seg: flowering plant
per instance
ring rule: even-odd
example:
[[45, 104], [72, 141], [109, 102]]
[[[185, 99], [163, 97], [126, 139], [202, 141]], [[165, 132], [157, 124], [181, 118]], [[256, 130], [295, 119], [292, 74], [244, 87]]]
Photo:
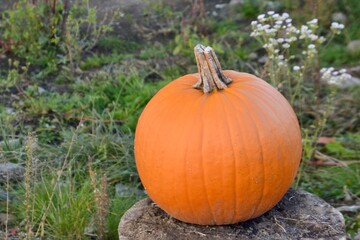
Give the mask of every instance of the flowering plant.
[[[303, 159], [311, 159], [314, 153], [317, 140], [321, 133], [325, 125], [327, 117], [332, 108], [331, 100], [334, 95], [335, 88], [331, 88], [330, 93], [327, 98], [320, 99], [319, 95], [320, 91], [321, 81], [333, 85], [339, 85], [343, 81], [351, 77], [344, 68], [336, 72], [333, 67], [320, 69], [319, 51], [322, 45], [327, 41], [329, 42], [334, 36], [340, 34], [345, 25], [335, 22], [331, 24], [328, 36], [321, 36], [319, 33], [318, 19], [313, 19], [298, 27], [294, 26], [293, 22], [288, 13], [281, 14], [270, 11], [265, 14], [258, 15], [257, 20], [251, 22], [252, 31], [250, 36], [255, 38], [262, 46], [265, 50], [267, 54], [267, 61], [264, 67], [262, 78], [269, 79], [271, 84], [284, 94], [288, 99], [298, 115], [303, 133]], [[304, 122], [303, 110], [305, 103], [310, 109], [317, 108], [309, 111], [315, 112], [313, 119], [312, 116]], [[305, 82], [314, 84], [312, 88], [305, 87]]]
[[[267, 14], [262, 14], [257, 17], [257, 20], [251, 22], [252, 32], [250, 35], [260, 42], [267, 53], [268, 59], [265, 65], [265, 72], [268, 76], [272, 85], [276, 87], [288, 97], [291, 104], [294, 105], [295, 100], [300, 97], [301, 86], [304, 80], [305, 74], [316, 73], [312, 75], [318, 76], [319, 70], [319, 52], [320, 46], [340, 33], [344, 29], [344, 25], [336, 22], [332, 22], [328, 36], [321, 36], [317, 33], [319, 32], [318, 19], [314, 19], [299, 27], [294, 26], [288, 13], [284, 13], [280, 14], [270, 10]], [[320, 79], [324, 80], [331, 84], [337, 83], [342, 79], [350, 77], [345, 70], [337, 71], [327, 71], [325, 68], [321, 73], [322, 75]]]

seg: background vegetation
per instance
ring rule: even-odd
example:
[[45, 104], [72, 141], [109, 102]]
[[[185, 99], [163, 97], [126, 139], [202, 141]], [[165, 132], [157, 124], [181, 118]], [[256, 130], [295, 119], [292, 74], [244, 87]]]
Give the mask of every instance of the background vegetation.
[[[247, 72], [260, 76], [274, 85], [289, 99], [297, 113], [302, 127], [304, 150], [302, 162], [294, 187], [314, 193], [336, 206], [360, 206], [360, 85], [345, 86], [343, 82], [330, 84], [321, 79], [320, 68], [353, 69], [360, 66], [360, 52], [350, 52], [345, 48], [350, 41], [360, 39], [360, 2], [356, 0], [334, 1], [293, 1], [289, 0], [259, 1], [244, 0], [241, 4], [228, 6], [229, 1], [183, 1], [147, 0], [133, 9], [124, 7], [104, 14], [85, 0], [70, 1], [20, 0], [1, 12], [0, 27], [0, 158], [1, 163], [12, 162], [25, 168], [25, 180], [18, 182], [3, 182], [1, 188], [0, 211], [9, 217], [2, 224], [1, 238], [8, 239], [17, 237], [31, 239], [38, 237], [60, 239], [117, 239], [117, 225], [123, 213], [136, 201], [144, 196], [136, 170], [133, 153], [133, 136], [139, 114], [150, 98], [165, 84], [185, 74], [195, 72], [196, 66], [193, 56], [193, 47], [198, 43], [213, 46], [224, 68]], [[270, 11], [289, 14], [295, 27], [317, 18], [316, 34], [327, 37], [327, 43], [315, 45], [317, 53], [308, 59], [301, 51], [307, 50], [308, 44], [295, 41], [287, 51], [283, 46], [277, 54], [272, 53], [263, 45], [272, 40], [253, 38], [251, 22]], [[345, 215], [349, 240], [356, 236], [360, 227], [360, 213], [346, 211]], [[343, 13], [345, 27], [341, 34], [330, 34], [334, 13]], [[279, 61], [284, 61], [286, 68], [282, 67]], [[296, 67], [306, 66], [298, 71]], [[360, 74], [354, 70], [353, 75]]]

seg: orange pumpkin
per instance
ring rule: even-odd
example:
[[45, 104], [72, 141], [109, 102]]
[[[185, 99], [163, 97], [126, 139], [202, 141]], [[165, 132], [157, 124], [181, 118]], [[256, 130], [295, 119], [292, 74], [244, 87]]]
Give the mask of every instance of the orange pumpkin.
[[135, 136], [135, 159], [140, 178], [150, 198], [171, 216], [185, 222], [206, 225], [232, 224], [254, 218], [273, 208], [282, 198], [294, 180], [300, 161], [302, 149], [300, 130], [296, 116], [286, 99], [275, 89], [267, 83], [253, 75], [229, 70], [223, 72], [213, 50], [198, 44], [194, 49], [200, 73], [186, 75], [173, 81], [159, 91], [149, 102], [139, 118]]

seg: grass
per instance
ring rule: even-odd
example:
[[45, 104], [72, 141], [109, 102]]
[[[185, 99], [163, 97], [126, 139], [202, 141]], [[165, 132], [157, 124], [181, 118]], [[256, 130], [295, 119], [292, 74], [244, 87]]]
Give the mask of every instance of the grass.
[[[142, 188], [136, 169], [133, 152], [133, 138], [138, 116], [151, 97], [168, 82], [185, 74], [197, 71], [191, 47], [200, 41], [214, 47], [225, 68], [261, 74], [261, 66], [256, 59], [250, 60], [249, 54], [256, 53], [259, 59], [265, 53], [249, 35], [249, 23], [260, 13], [270, 9], [260, 1], [246, 1], [242, 8], [232, 8], [233, 17], [227, 18], [208, 16], [207, 20], [194, 22], [191, 26], [180, 27], [178, 19], [192, 19], [191, 12], [174, 10], [160, 1], [144, 11], [146, 19], [157, 19], [156, 25], [151, 30], [151, 21], [147, 21], [137, 39], [128, 39], [124, 33], [109, 33], [99, 38], [95, 47], [82, 55], [76, 66], [78, 71], [72, 72], [66, 58], [60, 56], [55, 62], [61, 64], [50, 71], [48, 66], [28, 66], [22, 57], [12, 54], [6, 55], [18, 60], [14, 66], [14, 59], [9, 67], [8, 62], [0, 62], [3, 67], [0, 78], [1, 91], [0, 104], [0, 153], [2, 162], [16, 162], [28, 168], [26, 181], [22, 183], [10, 183], [10, 192], [15, 195], [15, 200], [10, 203], [10, 213], [15, 214], [18, 220], [10, 227], [20, 226], [19, 237], [26, 238], [23, 232], [28, 232], [28, 239], [32, 236], [59, 239], [116, 239], [119, 220], [122, 214], [142, 196], [119, 197], [115, 195], [115, 185], [119, 182], [135, 188]], [[329, 115], [323, 133], [327, 136], [337, 136], [336, 141], [317, 148], [321, 152], [349, 163], [347, 167], [324, 167], [305, 164], [300, 173], [299, 187], [316, 194], [335, 205], [346, 204], [345, 197], [351, 195], [353, 200], [360, 198], [360, 163], [360, 143], [359, 88], [338, 90], [333, 101], [334, 113]], [[360, 33], [355, 20], [359, 19], [359, 2], [347, 0], [347, 4], [332, 3], [329, 9], [318, 9], [326, 12], [322, 19], [324, 27], [329, 24], [330, 9], [346, 13], [349, 23], [345, 37], [336, 38], [320, 54], [322, 65], [327, 67], [331, 65], [336, 67], [354, 65], [359, 62], [360, 56], [348, 54], [345, 49], [348, 41], [359, 38]], [[305, 9], [301, 12], [288, 1], [280, 1], [280, 8], [293, 14], [294, 19], [311, 18], [313, 13]], [[360, 225], [358, 215], [345, 214], [348, 233], [354, 236]], [[305, 122], [312, 122], [316, 110], [313, 106], [298, 116]], [[313, 99], [313, 88], [304, 94], [306, 99]], [[6, 212], [6, 206], [1, 205], [1, 210]], [[39, 86], [46, 91], [39, 93]], [[322, 94], [326, 95], [328, 91], [324, 88]], [[99, 215], [103, 216], [100, 221], [96, 220]], [[20, 223], [25, 219], [29, 225]], [[28, 145], [32, 135], [33, 143]]]

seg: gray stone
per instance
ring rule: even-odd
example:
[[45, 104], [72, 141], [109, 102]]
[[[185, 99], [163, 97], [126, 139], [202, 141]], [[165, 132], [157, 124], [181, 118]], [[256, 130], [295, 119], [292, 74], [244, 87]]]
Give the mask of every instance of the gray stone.
[[344, 88], [356, 86], [360, 85], [360, 78], [355, 77], [351, 77], [351, 78], [342, 82], [342, 87]]
[[258, 59], [259, 64], [260, 63], [261, 64], [265, 64], [268, 60], [268, 56], [266, 55], [263, 56]]
[[46, 90], [42, 87], [38, 87], [38, 92], [40, 95], [46, 92]]
[[232, 5], [239, 5], [244, 3], [244, 0], [231, 0], [229, 3], [230, 7]]
[[358, 40], [354, 40], [350, 42], [347, 44], [347, 48], [346, 48], [349, 53], [352, 54], [359, 54], [360, 52], [360, 39], [356, 39]]
[[15, 222], [15, 218], [16, 219], [14, 215], [5, 213], [0, 213], [0, 226], [11, 225]]
[[6, 107], [5, 110], [6, 114], [14, 114], [15, 113], [15, 109], [10, 107]]
[[340, 12], [336, 12], [332, 14], [332, 21], [337, 22], [344, 24], [346, 23], [348, 19], [346, 15], [344, 13]]
[[143, 196], [145, 195], [144, 192], [136, 188], [132, 187], [119, 183], [117, 185], [116, 183], [115, 190], [116, 196], [122, 197], [137, 196]]
[[254, 52], [250, 53], [248, 56], [249, 60], [255, 61], [254, 60], [258, 59], [258, 54]]
[[349, 73], [353, 76], [360, 77], [360, 66], [353, 66], [355, 67], [348, 68], [347, 71]]
[[246, 240], [255, 239], [259, 240], [293, 239], [320, 239], [335, 240], [346, 239], [345, 226], [344, 218], [340, 212], [318, 197], [312, 194], [302, 191], [290, 189], [279, 203], [270, 211], [255, 219], [240, 223], [231, 225], [215, 226], [204, 226], [185, 223], [177, 220], [169, 216], [148, 198], [142, 200], [138, 202], [123, 215], [118, 228], [120, 240], [171, 240], [180, 239], [184, 240], [197, 239], [230, 240], [239, 239]]
[[14, 200], [14, 195], [10, 193], [9, 193], [1, 188], [0, 189], [0, 203], [1, 201], [5, 202], [9, 200], [10, 201]]
[[21, 181], [22, 180], [24, 176], [25, 170], [21, 165], [13, 163], [0, 163], [0, 183], [6, 183], [8, 177], [9, 182], [17, 181]]

